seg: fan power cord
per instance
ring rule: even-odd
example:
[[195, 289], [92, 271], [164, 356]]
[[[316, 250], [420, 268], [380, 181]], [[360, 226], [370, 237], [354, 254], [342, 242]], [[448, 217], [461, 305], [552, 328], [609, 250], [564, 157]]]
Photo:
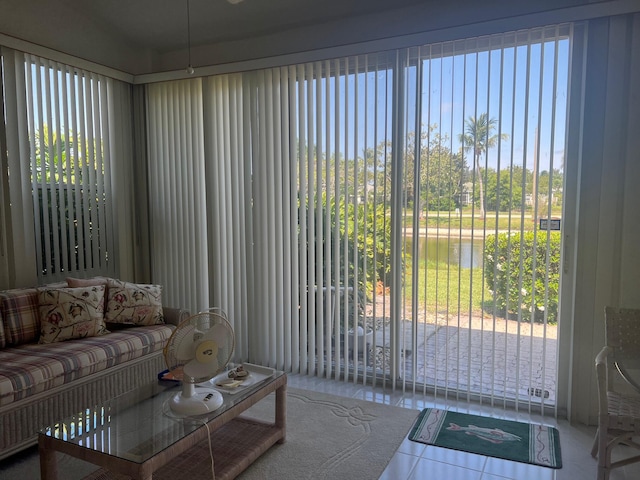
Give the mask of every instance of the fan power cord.
[[[207, 437], [211, 462], [212, 480], [215, 480], [216, 476], [215, 477], [214, 458], [212, 448], [211, 436], [211, 432], [208, 424], [206, 420], [200, 420], [207, 429]], [[163, 404], [163, 414], [171, 419], [176, 422], [185, 420], [185, 417], [176, 417], [171, 411], [169, 406], [169, 402], [167, 399]], [[187, 419], [190, 417], [186, 417]]]
[[214, 459], [213, 455], [211, 437], [211, 433], [207, 422], [203, 420], [203, 423], [206, 428], [208, 433], [207, 436], [211, 461], [212, 480], [215, 480], [216, 475], [215, 477]]

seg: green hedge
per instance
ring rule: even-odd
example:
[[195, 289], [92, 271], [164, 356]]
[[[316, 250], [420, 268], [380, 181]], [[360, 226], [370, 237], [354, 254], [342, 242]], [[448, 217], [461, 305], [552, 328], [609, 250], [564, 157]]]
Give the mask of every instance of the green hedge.
[[[534, 322], [543, 322], [546, 314], [548, 323], [557, 323], [559, 285], [560, 277], [560, 257], [561, 239], [560, 232], [549, 232], [549, 240], [546, 231], [536, 231], [535, 236], [536, 247], [534, 256], [534, 232], [526, 232], [522, 234], [508, 234], [488, 235], [485, 242], [484, 259], [485, 275], [489, 289], [494, 293], [497, 307], [505, 314], [517, 316], [521, 314], [523, 320], [529, 321], [533, 318]], [[544, 304], [548, 294], [548, 304], [546, 312]], [[534, 276], [534, 258], [535, 260], [535, 287], [533, 286]], [[549, 265], [547, 271], [547, 259], [549, 259]], [[522, 256], [522, 272], [520, 266]]]

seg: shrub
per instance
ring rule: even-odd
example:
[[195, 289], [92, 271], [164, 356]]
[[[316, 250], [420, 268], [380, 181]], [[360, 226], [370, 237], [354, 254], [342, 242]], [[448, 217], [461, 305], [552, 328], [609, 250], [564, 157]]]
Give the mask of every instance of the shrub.
[[[318, 251], [322, 261], [316, 264], [316, 268], [326, 269], [328, 260], [325, 256], [325, 242], [331, 236], [332, 252], [335, 245], [334, 229], [337, 225], [339, 246], [338, 250], [340, 268], [338, 272], [340, 285], [357, 288], [361, 293], [370, 294], [378, 281], [388, 285], [391, 260], [391, 225], [388, 214], [383, 205], [368, 205], [348, 203], [342, 201], [329, 200], [328, 204], [324, 194], [319, 205], [313, 205], [315, 223], [314, 228], [315, 235], [313, 249]], [[307, 209], [305, 216], [307, 220], [307, 230], [310, 226], [310, 209], [305, 205]], [[325, 227], [326, 215], [329, 217], [329, 231]], [[308, 240], [307, 248], [311, 247]]]
[[[546, 314], [548, 323], [557, 323], [559, 285], [560, 277], [560, 257], [561, 237], [560, 232], [549, 232], [549, 239], [545, 230], [520, 234], [508, 234], [488, 235], [485, 242], [484, 259], [485, 275], [488, 287], [494, 293], [496, 305], [503, 313], [518, 316], [527, 321], [543, 322]], [[545, 300], [548, 296], [547, 306], [545, 311]], [[547, 258], [550, 264], [547, 271]], [[534, 250], [534, 232], [535, 234], [535, 253]]]

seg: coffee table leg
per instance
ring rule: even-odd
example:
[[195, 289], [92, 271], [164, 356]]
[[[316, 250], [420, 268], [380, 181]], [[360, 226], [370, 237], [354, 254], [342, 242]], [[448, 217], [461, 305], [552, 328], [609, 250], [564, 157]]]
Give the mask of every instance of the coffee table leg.
[[57, 480], [57, 460], [56, 453], [52, 448], [47, 448], [44, 441], [40, 437], [39, 442], [39, 454], [40, 462], [41, 480]]
[[286, 440], [286, 384], [276, 390], [276, 402], [275, 423], [278, 428], [282, 429], [283, 435], [281, 439], [277, 443], [283, 444]]

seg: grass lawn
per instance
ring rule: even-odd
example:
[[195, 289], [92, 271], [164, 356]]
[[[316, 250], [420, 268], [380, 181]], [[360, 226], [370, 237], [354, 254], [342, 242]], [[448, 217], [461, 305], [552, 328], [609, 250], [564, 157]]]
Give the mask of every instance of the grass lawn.
[[[484, 301], [491, 300], [491, 295], [483, 280], [483, 268], [461, 268], [456, 265], [450, 265], [446, 263], [421, 260], [418, 271], [417, 286], [418, 303], [421, 307], [426, 306], [427, 310], [434, 312], [443, 312], [447, 311], [451, 314], [464, 313], [471, 311], [475, 314], [481, 314], [483, 299], [482, 295], [484, 290]], [[406, 278], [406, 284], [407, 303], [413, 298], [415, 281], [412, 275], [408, 274]]]

